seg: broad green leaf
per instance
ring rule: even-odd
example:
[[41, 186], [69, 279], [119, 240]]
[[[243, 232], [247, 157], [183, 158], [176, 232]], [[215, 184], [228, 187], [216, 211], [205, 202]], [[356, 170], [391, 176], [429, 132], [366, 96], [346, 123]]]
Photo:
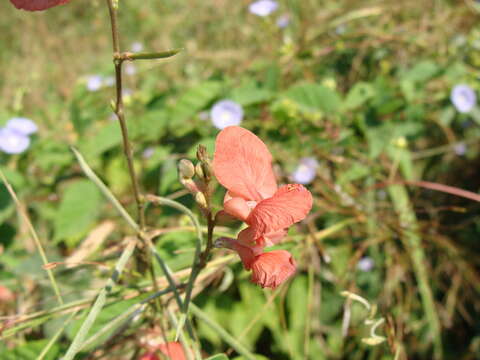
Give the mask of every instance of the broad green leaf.
[[345, 100], [344, 106], [346, 110], [354, 109], [362, 105], [371, 98], [375, 96], [375, 91], [374, 87], [370, 84], [366, 82], [358, 82], [351, 88]]
[[65, 189], [62, 200], [56, 214], [54, 225], [55, 241], [66, 240], [70, 245], [74, 245], [89, 229], [94, 223], [100, 210], [101, 198], [100, 192], [94, 184], [87, 180], [81, 180], [69, 184]]
[[231, 91], [231, 99], [236, 102], [244, 106], [247, 106], [260, 103], [265, 102], [269, 100], [273, 97], [273, 93], [268, 90], [260, 88], [254, 83], [249, 83], [242, 86]]
[[339, 111], [342, 101], [338, 93], [334, 90], [322, 85], [310, 83], [303, 83], [305, 84], [296, 85], [287, 90], [287, 91], [284, 95], [289, 99], [293, 101], [299, 105], [303, 111], [310, 112], [321, 112], [330, 114]]
[[426, 81], [430, 79], [437, 74], [439, 70], [439, 66], [432, 61], [428, 60], [419, 63], [409, 70], [402, 75], [402, 80], [406, 80], [411, 81], [415, 83], [421, 83]]
[[102, 127], [92, 136], [87, 138], [79, 144], [80, 151], [85, 157], [90, 158], [95, 158], [100, 155], [106, 151], [111, 149], [121, 144], [122, 138], [120, 127], [117, 122], [112, 122]]
[[202, 110], [219, 95], [222, 88], [222, 84], [214, 81], [207, 81], [202, 83], [201, 83], [188, 90], [180, 97], [171, 110], [170, 123], [170, 130], [174, 132], [177, 136], [182, 136], [189, 132], [194, 126], [192, 119], [192, 117]]

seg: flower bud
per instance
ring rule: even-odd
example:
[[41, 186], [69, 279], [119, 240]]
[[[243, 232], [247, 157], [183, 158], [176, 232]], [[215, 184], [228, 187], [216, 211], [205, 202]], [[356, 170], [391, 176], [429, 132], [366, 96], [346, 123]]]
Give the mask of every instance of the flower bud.
[[200, 207], [204, 209], [207, 209], [208, 207], [207, 201], [205, 195], [201, 192], [197, 192], [195, 195], [195, 200]]
[[182, 178], [191, 179], [195, 174], [195, 168], [193, 164], [190, 160], [184, 159], [183, 159], [179, 161], [178, 165], [178, 169], [179, 173]]
[[196, 193], [200, 192], [200, 191], [196, 183], [190, 178], [181, 178], [180, 181], [185, 188], [191, 193], [195, 195]]
[[204, 178], [204, 174], [202, 165], [200, 162], [196, 164], [195, 169], [195, 173], [198, 177], [202, 179]]

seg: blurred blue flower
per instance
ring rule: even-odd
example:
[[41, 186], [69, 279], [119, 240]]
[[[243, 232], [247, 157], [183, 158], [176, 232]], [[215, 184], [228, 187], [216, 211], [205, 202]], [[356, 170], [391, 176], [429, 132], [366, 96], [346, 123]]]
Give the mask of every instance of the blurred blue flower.
[[152, 147], [148, 147], [143, 151], [142, 156], [144, 159], [148, 159], [152, 157], [154, 155], [155, 149]]
[[450, 98], [453, 104], [458, 111], [462, 113], [467, 113], [471, 111], [476, 104], [476, 95], [474, 90], [470, 86], [463, 84], [459, 84], [461, 85], [457, 85], [452, 89]]
[[282, 29], [287, 27], [289, 25], [290, 21], [290, 17], [288, 14], [284, 14], [279, 17], [278, 18], [276, 22], [277, 26]]
[[249, 5], [249, 11], [253, 14], [257, 15], [258, 16], [265, 17], [276, 11], [278, 7], [278, 3], [276, 1], [272, 0], [259, 0], [255, 2], [254, 2]]
[[142, 43], [137, 41], [137, 42], [132, 43], [131, 46], [131, 51], [134, 52], [141, 52], [143, 49], [144, 48]]
[[111, 76], [109, 76], [103, 79], [103, 85], [109, 87], [116, 85], [115, 84], [115, 77]]
[[312, 157], [306, 157], [301, 159], [299, 165], [292, 174], [292, 179], [295, 183], [304, 184], [308, 184], [312, 182], [315, 178], [317, 169], [319, 165], [316, 159]]
[[125, 66], [125, 74], [131, 76], [135, 75], [137, 71], [136, 66], [132, 63], [127, 63]]
[[237, 103], [233, 101], [229, 100], [221, 100], [214, 104], [210, 112], [210, 117], [213, 124], [217, 129], [222, 129], [228, 126], [236, 125], [240, 124], [243, 118], [243, 110], [241, 106]]
[[374, 263], [373, 259], [369, 257], [362, 257], [357, 264], [357, 268], [362, 271], [367, 272], [371, 271], [373, 269], [375, 264]]
[[465, 155], [467, 148], [465, 143], [461, 142], [462, 143], [457, 143], [454, 147], [454, 152], [457, 154], [455, 155], [461, 156]]
[[9, 129], [14, 130], [19, 133], [25, 135], [25, 136], [30, 135], [38, 131], [38, 128], [36, 124], [31, 120], [27, 118], [19, 117], [14, 117], [7, 121], [5, 127]]
[[96, 91], [100, 90], [103, 86], [104, 84], [104, 80], [102, 76], [98, 75], [91, 75], [87, 77], [87, 82], [86, 86], [88, 90], [93, 92]]
[[18, 154], [23, 152], [29, 147], [30, 143], [30, 138], [26, 135], [14, 129], [9, 128], [5, 127], [0, 129], [0, 151], [4, 152], [8, 154]]

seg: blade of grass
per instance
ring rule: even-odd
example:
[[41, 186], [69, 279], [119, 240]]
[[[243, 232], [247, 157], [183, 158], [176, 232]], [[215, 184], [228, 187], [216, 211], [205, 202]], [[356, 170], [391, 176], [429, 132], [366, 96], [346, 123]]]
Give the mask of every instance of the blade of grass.
[[81, 153], [75, 148], [71, 146], [71, 149], [75, 156], [80, 166], [85, 174], [100, 190], [104, 195], [116, 209], [119, 213], [135, 231], [140, 232], [140, 227], [133, 219], [112, 193], [109, 189], [102, 181], [93, 171], [87, 163]]
[[94, 343], [103, 335], [116, 328], [116, 327], [120, 327], [142, 312], [143, 312], [149, 302], [159, 297], [168, 293], [172, 292], [172, 288], [167, 288], [151, 295], [145, 299], [133, 305], [126, 310], [124, 312], [108, 323], [97, 332], [89, 337], [82, 345], [81, 349], [85, 348], [89, 346]]
[[62, 360], [72, 360], [80, 350], [86, 337], [88, 332], [98, 316], [106, 301], [107, 296], [112, 291], [113, 287], [122, 273], [128, 261], [134, 252], [136, 245], [136, 239], [132, 239], [125, 248], [120, 258], [115, 265], [115, 269], [111, 277], [107, 282], [104, 288], [100, 292], [87, 317], [80, 328]]
[[421, 237], [416, 217], [411, 204], [408, 193], [405, 187], [400, 185], [394, 185], [387, 188], [393, 203], [394, 209], [398, 214], [400, 224], [404, 230], [402, 235], [413, 265], [413, 269], [417, 280], [424, 309], [433, 340], [434, 348], [434, 359], [442, 359], [442, 351], [441, 330], [440, 323], [435, 306], [432, 291], [429, 284], [428, 273], [425, 265], [426, 257], [421, 244]]
[[38, 355], [37, 360], [43, 360], [51, 348], [61, 335], [66, 327], [77, 313], [78, 313], [79, 309], [70, 314], [61, 327], [50, 340], [47, 345], [43, 348], [42, 352]]
[[[13, 188], [5, 176], [2, 170], [0, 168], [0, 177], [7, 190], [11, 196], [14, 201], [18, 211], [20, 213], [24, 220], [34, 241], [43, 263], [43, 265], [49, 264], [49, 262], [45, 252], [38, 236], [31, 222], [27, 213], [22, 206]], [[53, 273], [51, 269], [46, 268], [47, 273], [53, 289], [59, 303], [61, 305], [64, 303], [58, 286], [55, 278]]]
[[147, 195], [146, 199], [151, 202], [156, 204], [169, 206], [182, 212], [189, 217], [196, 230], [198, 240], [196, 244], [192, 267], [192, 271], [188, 281], [185, 293], [185, 300], [181, 308], [182, 314], [177, 326], [175, 340], [177, 340], [180, 332], [185, 324], [188, 316], [188, 310], [195, 281], [200, 271], [199, 265], [197, 266], [200, 259], [201, 247], [203, 242], [202, 229], [198, 220], [194, 214], [188, 208], [176, 201], [166, 198], [151, 195]]
[[222, 327], [217, 323], [213, 320], [205, 313], [193, 303], [191, 303], [190, 308], [193, 314], [199, 319], [203, 321], [214, 331], [227, 343], [246, 359], [249, 360], [254, 360], [256, 359], [255, 355], [250, 352], [244, 345], [239, 342]]

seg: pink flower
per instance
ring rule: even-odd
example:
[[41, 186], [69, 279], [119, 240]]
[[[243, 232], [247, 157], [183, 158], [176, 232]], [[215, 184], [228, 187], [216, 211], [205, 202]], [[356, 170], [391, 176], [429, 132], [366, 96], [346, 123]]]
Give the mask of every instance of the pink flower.
[[263, 288], [275, 288], [292, 276], [296, 270], [296, 264], [292, 256], [288, 251], [282, 250], [273, 250], [275, 251], [266, 252], [256, 257], [255, 261], [251, 264], [252, 270], [252, 276], [251, 280]]
[[[217, 137], [213, 164], [213, 168], [216, 178], [227, 190], [224, 200], [224, 211], [229, 214], [247, 223], [249, 227], [240, 232], [237, 240], [232, 239], [219, 242], [238, 252], [246, 269], [253, 269], [252, 281], [264, 287], [275, 287], [292, 275], [295, 271], [295, 263], [287, 251], [263, 253], [263, 248], [277, 243], [286, 235], [289, 226], [304, 219], [312, 207], [312, 194], [300, 184], [288, 184], [278, 188], [272, 166], [272, 157], [266, 146], [259, 138], [249, 131], [237, 126], [229, 126], [222, 130]], [[287, 259], [285, 252], [289, 255]]]
[[13, 5], [18, 9], [21, 9], [29, 11], [38, 11], [45, 10], [52, 7], [63, 4], [67, 3], [71, 0], [10, 0]]
[[169, 343], [165, 343], [158, 346], [158, 349], [165, 355], [167, 359], [172, 360], [186, 360], [186, 356], [184, 350], [182, 346], [179, 342], [167, 342]]
[[272, 166], [272, 157], [266, 146], [256, 135], [245, 129], [235, 126], [230, 126], [221, 131], [217, 137], [213, 165], [213, 170], [218, 181], [228, 190], [224, 200], [224, 210], [229, 214], [247, 223], [249, 227], [241, 232], [238, 240], [246, 245], [270, 246], [281, 240], [286, 234], [286, 229], [293, 224], [305, 218], [312, 206], [312, 194], [300, 184], [288, 184], [278, 188]]

